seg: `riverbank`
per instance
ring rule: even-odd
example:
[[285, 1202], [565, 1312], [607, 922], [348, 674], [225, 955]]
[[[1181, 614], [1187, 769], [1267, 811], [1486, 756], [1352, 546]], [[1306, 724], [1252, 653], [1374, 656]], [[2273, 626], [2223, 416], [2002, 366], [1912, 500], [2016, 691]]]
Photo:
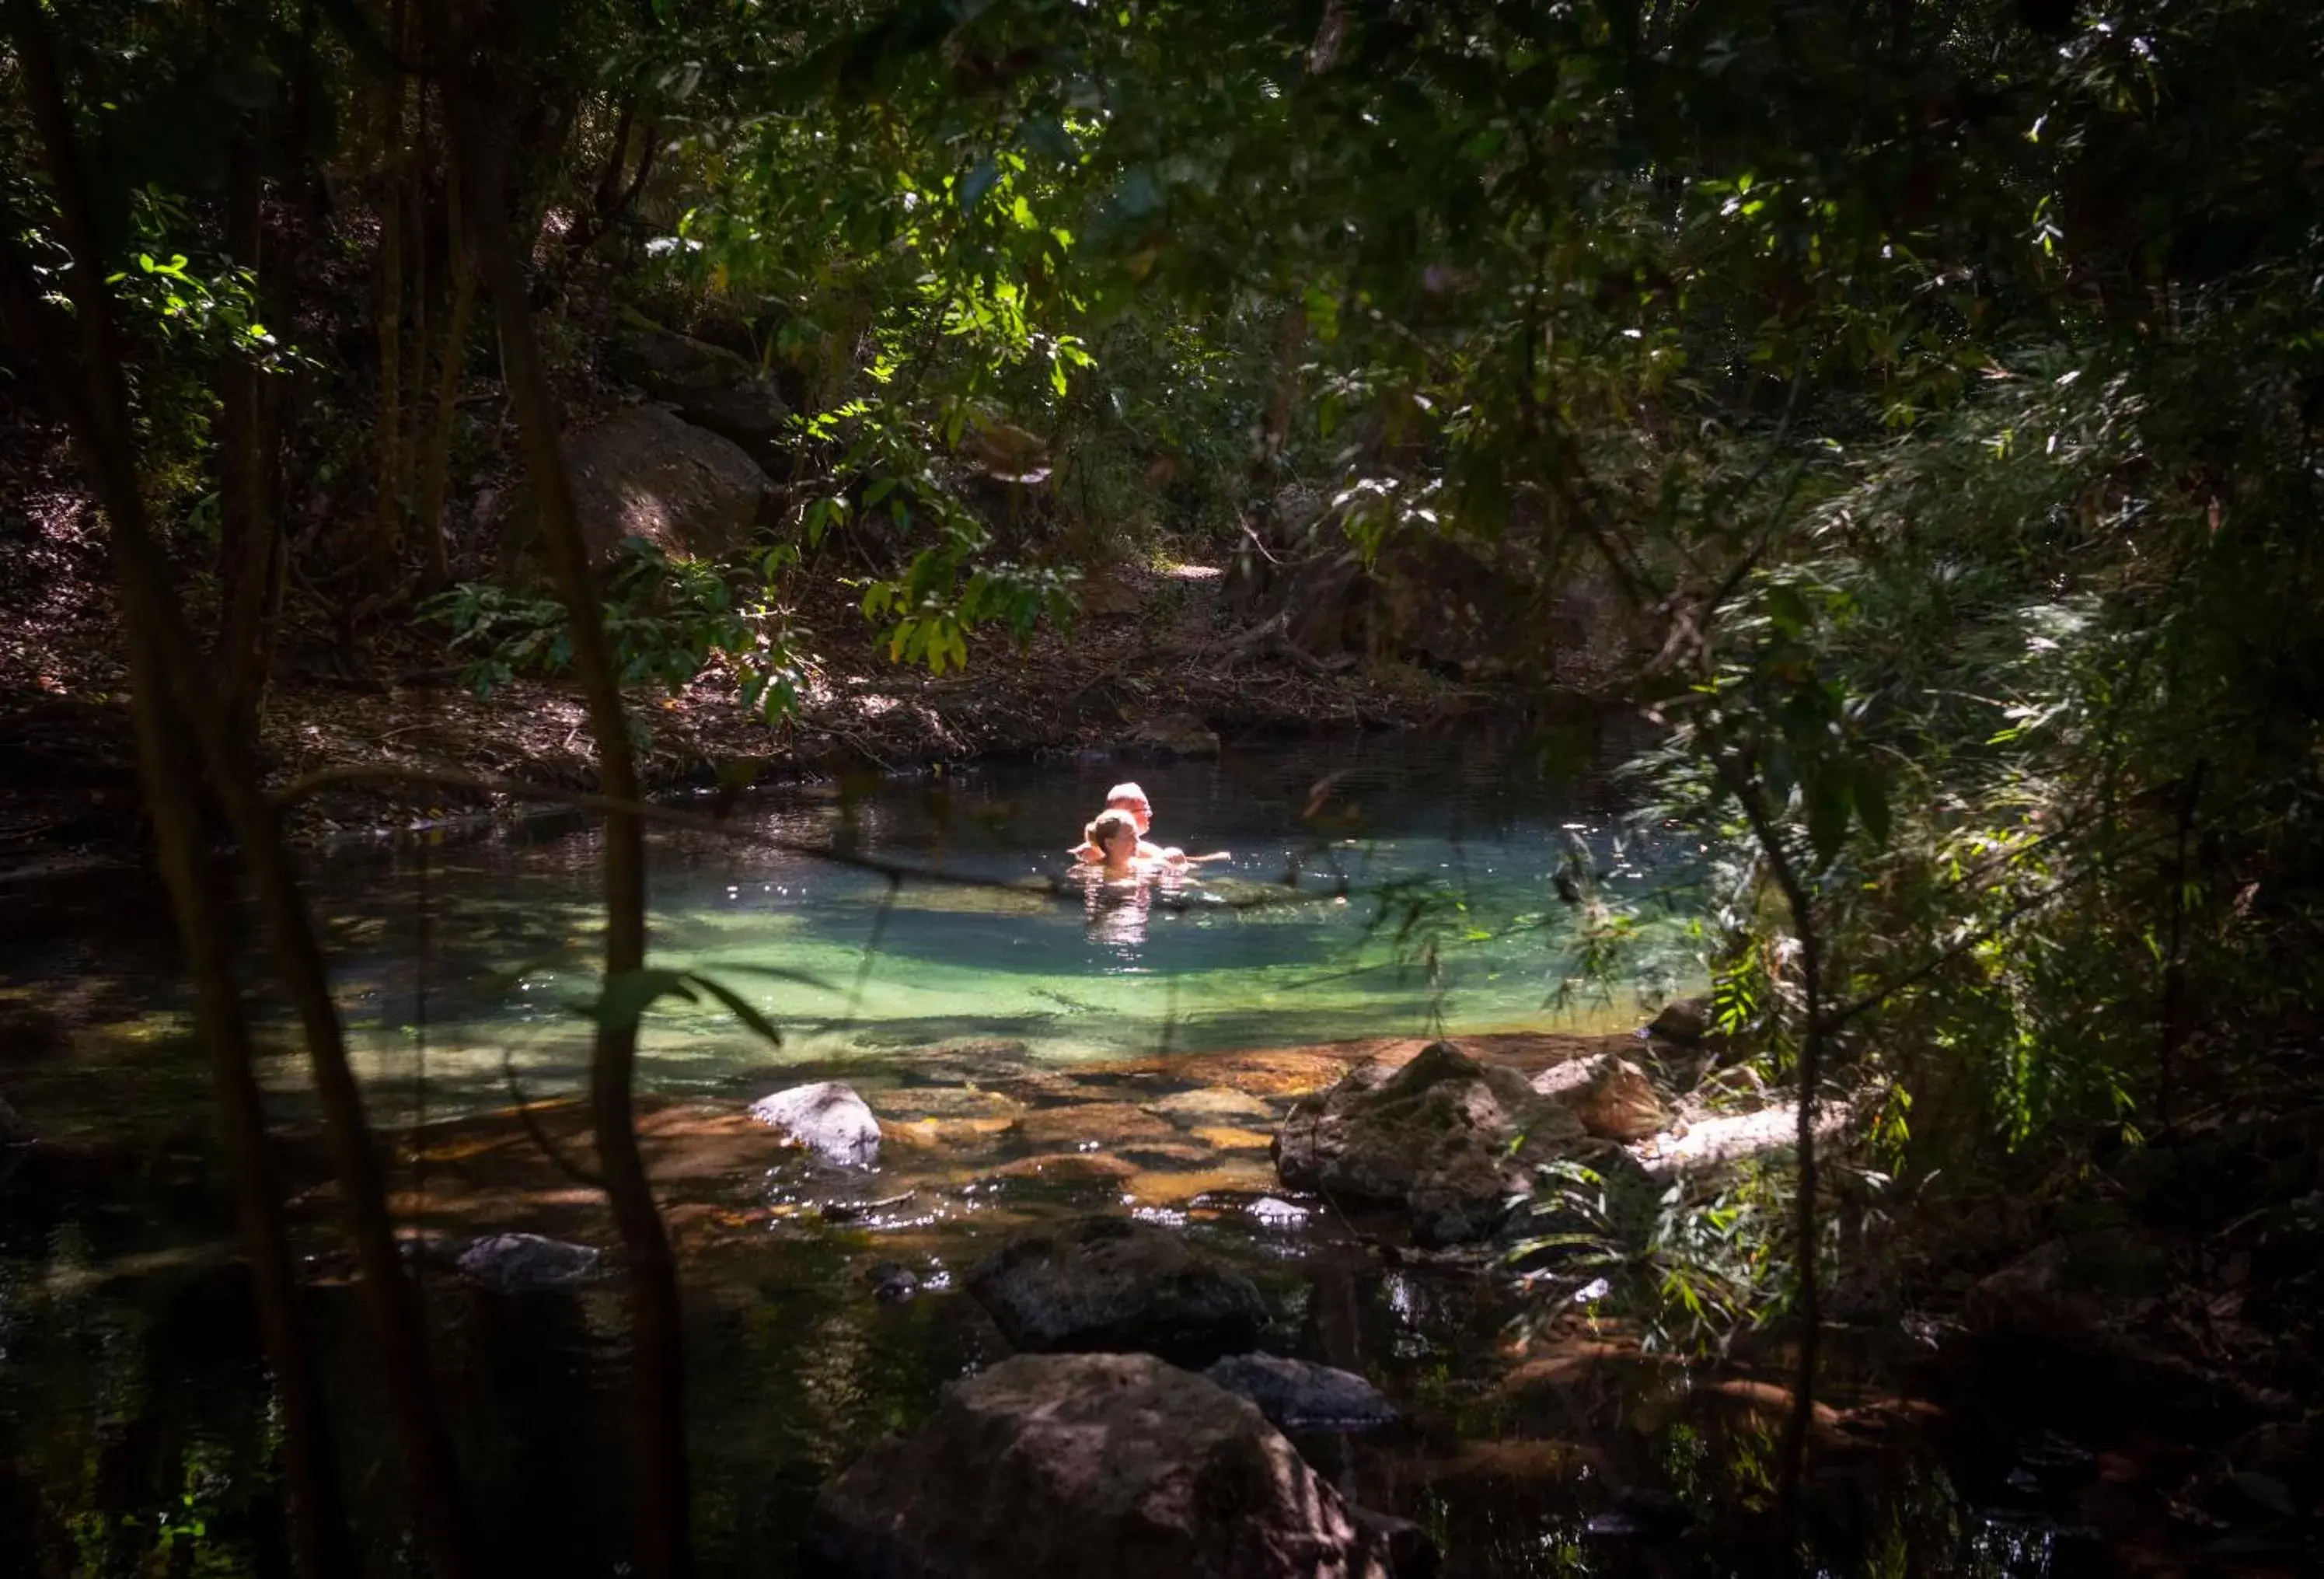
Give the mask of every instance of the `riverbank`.
[[[981, 759], [1057, 755], [1138, 762], [1211, 756], [1249, 743], [1333, 733], [1441, 728], [1521, 713], [1528, 702], [1514, 690], [1404, 663], [1322, 663], [1235, 626], [1215, 568], [1167, 564], [1119, 566], [1086, 587], [1084, 614], [1068, 632], [1043, 627], [1020, 647], [995, 638], [974, 646], [968, 669], [939, 677], [890, 662], [859, 613], [839, 597], [808, 613], [825, 654], [809, 671], [796, 715], [772, 725], [742, 707], [718, 662], [677, 694], [640, 687], [630, 695], [644, 789], [655, 797], [808, 780], [843, 783]], [[289, 672], [272, 691], [261, 741], [271, 785], [278, 790], [334, 770], [364, 769], [380, 776], [304, 793], [289, 812], [293, 836], [308, 844], [515, 814], [530, 803], [483, 780], [538, 784], [552, 798], [594, 788], [595, 751], [575, 685], [519, 679], [481, 696], [465, 686], [435, 633], [414, 630], [381, 647], [363, 673]], [[69, 611], [78, 639], [21, 642], [0, 676], [0, 881], [134, 860], [143, 836], [124, 676], [88, 625], [106, 616], [101, 599]]]

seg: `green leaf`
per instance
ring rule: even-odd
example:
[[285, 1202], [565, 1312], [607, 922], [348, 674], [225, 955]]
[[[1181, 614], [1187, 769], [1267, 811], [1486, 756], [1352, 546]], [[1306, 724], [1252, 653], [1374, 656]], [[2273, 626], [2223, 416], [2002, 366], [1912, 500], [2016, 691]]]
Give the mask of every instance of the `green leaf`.
[[696, 973], [689, 975], [689, 980], [725, 1007], [750, 1030], [775, 1047], [782, 1046], [780, 1034], [772, 1022], [760, 1011], [723, 983], [706, 975]]
[[689, 1002], [698, 1001], [687, 980], [687, 973], [655, 967], [641, 967], [613, 975], [595, 1002], [577, 1006], [577, 1011], [604, 1029], [635, 1029], [648, 1008], [662, 996], [674, 996]]

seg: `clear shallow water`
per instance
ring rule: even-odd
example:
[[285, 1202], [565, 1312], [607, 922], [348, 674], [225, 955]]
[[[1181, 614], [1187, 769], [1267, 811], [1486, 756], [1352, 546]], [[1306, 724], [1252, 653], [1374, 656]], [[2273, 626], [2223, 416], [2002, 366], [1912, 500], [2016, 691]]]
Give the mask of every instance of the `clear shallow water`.
[[[733, 989], [782, 1029], [783, 1047], [771, 1047], [715, 1002], [661, 1001], [648, 1017], [641, 1083], [669, 1094], [718, 1090], [788, 1065], [890, 1067], [918, 1048], [998, 1039], [1042, 1063], [1512, 1027], [1622, 1028], [1698, 970], [1683, 909], [1650, 907], [1639, 943], [1612, 980], [1571, 982], [1575, 910], [1557, 900], [1550, 879], [1575, 837], [1590, 848], [1610, 892], [1636, 897], [1670, 887], [1679, 868], [1652, 838], [1618, 847], [1621, 800], [1602, 771], [1552, 776], [1530, 746], [1394, 737], [1238, 753], [1212, 763], [999, 767], [906, 782], [768, 796], [732, 813], [736, 837], [659, 829], [652, 836], [651, 965], [703, 973]], [[579, 1071], [588, 1029], [572, 1007], [595, 993], [596, 837], [585, 829], [557, 836], [403, 850], [390, 861], [340, 861], [318, 873], [356, 1057], [385, 1095], [415, 1076], [422, 1032], [433, 1101], [504, 1097], [503, 1060], [542, 1093]], [[1135, 772], [1156, 805], [1155, 840], [1232, 854], [1192, 882], [1124, 893], [1084, 883], [1065, 854], [1112, 782]], [[769, 847], [752, 835], [893, 863], [921, 873], [893, 887], [883, 874]]]
[[[1174, 1224], [1254, 1279], [1273, 1314], [1268, 1346], [1364, 1371], [1406, 1412], [1397, 1432], [1300, 1444], [1348, 1495], [1429, 1526], [1453, 1576], [1748, 1573], [1727, 1536], [1738, 1510], [1765, 1505], [1773, 1434], [1764, 1411], [1736, 1413], [1685, 1371], [1608, 1349], [1589, 1320], [1513, 1371], [1508, 1286], [1469, 1269], [1389, 1260], [1322, 1202], [1281, 1200], [1265, 1144], [1295, 1090], [1331, 1079], [1331, 1063], [1226, 1051], [1425, 1030], [1633, 1024], [1638, 1007], [1694, 968], [1684, 910], [1654, 919], [1625, 970], [1557, 1008], [1574, 921], [1548, 879], [1577, 833], [1621, 892], [1642, 894], [1683, 876], [1684, 852], [1647, 845], [1611, 858], [1622, 797], [1597, 769], [1621, 743], [1564, 741], [1564, 772], [1529, 744], [1410, 738], [1352, 741], [1140, 771], [1165, 841], [1236, 853], [1202, 887], [1142, 909], [1093, 910], [1082, 896], [884, 878], [721, 837], [656, 836], [653, 962], [716, 974], [780, 1021], [785, 1047], [767, 1048], [722, 1011], [668, 1004], [651, 1018], [641, 1084], [671, 1101], [646, 1104], [649, 1159], [681, 1260], [704, 1572], [790, 1576], [814, 1489], [880, 1435], [924, 1419], [948, 1380], [999, 1358], [1006, 1345], [953, 1276], [1019, 1226], [1068, 1212], [1127, 1210]], [[22, 929], [0, 1000], [52, 1006], [72, 1023], [67, 1044], [0, 1074], [43, 1142], [0, 1187], [0, 1550], [36, 1574], [283, 1572], [269, 1399], [199, 1060], [189, 1045], [162, 919], [101, 895], [93, 916]], [[611, 1245], [601, 1202], [546, 1162], [504, 1113], [503, 1057], [536, 1097], [576, 1085], [588, 1029], [567, 1007], [594, 990], [597, 843], [571, 827], [361, 853], [317, 863], [315, 889], [402, 1226], [449, 1238], [519, 1229]], [[495, 1297], [438, 1270], [423, 1279], [435, 1361], [467, 1473], [514, 1573], [611, 1574], [632, 1544], [626, 1317], [617, 1277], [560, 1292]], [[736, 822], [784, 838], [1003, 882], [1065, 872], [1064, 851], [1121, 769], [1063, 765], [765, 799], [736, 810]], [[410, 1572], [389, 1408], [287, 1051], [273, 1069], [310, 1315], [371, 1572]], [[1979, 1511], [2002, 1495], [1912, 1449], [1863, 1459], [1814, 1515], [1823, 1571], [2057, 1574], [2049, 1528]], [[738, 1103], [815, 1067], [857, 1080], [890, 1133], [880, 1169], [839, 1177], [785, 1153]], [[1625, 1530], [1618, 1491], [1676, 1495], [1697, 1521], [1683, 1533]], [[1194, 1087], [1250, 1100], [1235, 1123], [1171, 1113], [1168, 1097]], [[866, 1275], [891, 1261], [923, 1278], [924, 1295], [899, 1307], [874, 1301]], [[1435, 892], [1433, 929], [1396, 944], [1396, 893]], [[1826, 1391], [1844, 1402], [1879, 1387], [1886, 1365], [1834, 1363]], [[575, 1145], [582, 1115], [565, 1106], [543, 1120]]]

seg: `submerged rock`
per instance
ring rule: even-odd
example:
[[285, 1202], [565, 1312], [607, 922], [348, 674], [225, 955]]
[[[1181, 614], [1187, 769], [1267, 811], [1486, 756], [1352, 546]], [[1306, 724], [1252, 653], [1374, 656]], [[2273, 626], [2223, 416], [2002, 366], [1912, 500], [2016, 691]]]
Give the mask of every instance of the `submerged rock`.
[[921, 1280], [916, 1273], [896, 1261], [882, 1260], [875, 1263], [865, 1271], [864, 1279], [878, 1302], [884, 1304], [895, 1304], [909, 1300], [919, 1291]]
[[1275, 1109], [1259, 1098], [1230, 1087], [1213, 1086], [1179, 1092], [1147, 1104], [1150, 1112], [1189, 1125], [1272, 1120]]
[[557, 1241], [529, 1233], [512, 1233], [482, 1237], [468, 1242], [452, 1260], [460, 1274], [482, 1287], [502, 1293], [525, 1292], [567, 1286], [595, 1274], [602, 1261], [602, 1251], [593, 1247]]
[[853, 1088], [841, 1082], [821, 1082], [777, 1092], [752, 1103], [750, 1115], [761, 1122], [783, 1130], [798, 1142], [833, 1162], [849, 1167], [871, 1167], [879, 1160], [881, 1129], [868, 1104]]
[[1221, 1359], [1204, 1372], [1213, 1382], [1251, 1401], [1276, 1427], [1291, 1431], [1356, 1431], [1392, 1425], [1399, 1417], [1393, 1404], [1364, 1377], [1333, 1367], [1262, 1353], [1249, 1353]]
[[1578, 1061], [1551, 1068], [1531, 1083], [1537, 1093], [1554, 1098], [1574, 1114], [1587, 1134], [1628, 1143], [1659, 1133], [1670, 1121], [1670, 1114], [1648, 1075], [1636, 1065], [1609, 1054], [1595, 1061]]
[[936, 1415], [913, 1436], [884, 1442], [822, 1489], [808, 1538], [811, 1554], [840, 1573], [876, 1579], [1022, 1579], [1048, 1574], [1104, 1574], [1109, 1579], [1391, 1579], [1390, 1521], [1361, 1519], [1247, 1400], [1146, 1353], [1014, 1357], [950, 1388]]
[[1267, 1321], [1266, 1304], [1251, 1281], [1198, 1253], [1177, 1233], [1126, 1217], [1096, 1214], [1021, 1234], [968, 1271], [965, 1286], [1017, 1349], [1034, 1351], [1146, 1353], [1195, 1365], [1251, 1347]]
[[1479, 1064], [1449, 1040], [1431, 1043], [1400, 1069], [1376, 1060], [1352, 1068], [1331, 1091], [1301, 1101], [1287, 1116], [1277, 1138], [1275, 1159], [1284, 1184], [1351, 1201], [1406, 1207], [1415, 1238], [1425, 1246], [1484, 1239], [1497, 1228], [1512, 1200], [1526, 1192], [1536, 1163], [1591, 1150], [1581, 1122], [1563, 1106], [1542, 1096], [1517, 1071]]

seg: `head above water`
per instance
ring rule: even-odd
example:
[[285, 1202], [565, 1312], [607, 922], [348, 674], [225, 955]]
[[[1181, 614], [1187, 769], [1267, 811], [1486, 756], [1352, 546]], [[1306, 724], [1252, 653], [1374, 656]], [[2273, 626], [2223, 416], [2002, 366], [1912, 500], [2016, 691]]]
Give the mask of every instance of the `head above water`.
[[1134, 782], [1124, 782], [1115, 786], [1107, 793], [1106, 805], [1109, 809], [1126, 812], [1132, 817], [1137, 833], [1143, 835], [1151, 826], [1152, 814], [1150, 803], [1141, 787]]
[[1084, 831], [1086, 841], [1104, 854], [1109, 865], [1125, 862], [1135, 854], [1139, 837], [1139, 828], [1133, 817], [1126, 810], [1110, 808], [1090, 821]]

